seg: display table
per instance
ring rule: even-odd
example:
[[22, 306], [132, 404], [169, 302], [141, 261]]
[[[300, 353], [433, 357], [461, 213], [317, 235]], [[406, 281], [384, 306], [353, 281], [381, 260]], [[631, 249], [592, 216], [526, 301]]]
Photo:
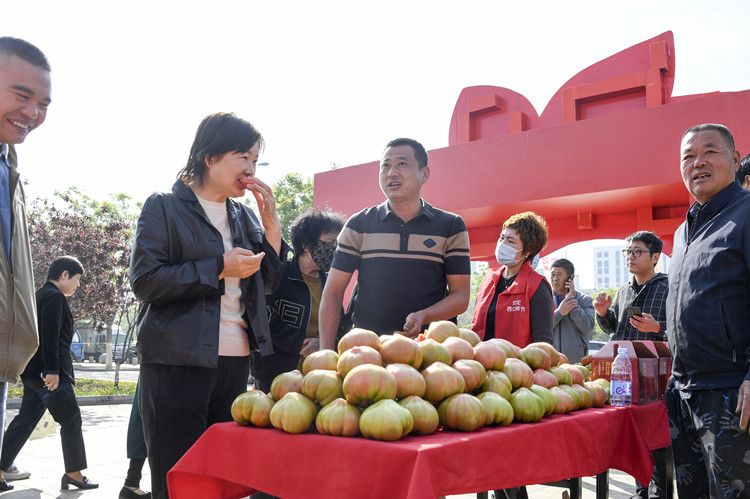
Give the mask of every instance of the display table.
[[259, 490], [287, 499], [298, 498], [405, 497], [422, 499], [550, 482], [574, 477], [593, 476], [612, 468], [626, 472], [646, 484], [652, 475], [653, 460], [649, 450], [668, 446], [670, 442], [663, 401], [643, 406], [594, 408], [563, 415], [553, 415], [535, 423], [483, 428], [474, 432], [440, 431], [428, 436], [413, 436], [394, 442], [373, 441], [362, 438], [331, 437], [313, 433], [293, 435], [271, 428], [242, 427], [233, 422], [213, 425], [168, 473], [168, 486], [172, 499], [200, 497], [240, 498]]

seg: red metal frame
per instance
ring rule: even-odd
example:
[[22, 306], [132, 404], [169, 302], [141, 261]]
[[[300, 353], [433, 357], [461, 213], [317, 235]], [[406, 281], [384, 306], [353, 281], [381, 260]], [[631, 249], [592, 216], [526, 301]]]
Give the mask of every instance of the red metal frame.
[[[606, 238], [622, 238], [637, 230], [651, 230], [665, 241], [665, 253], [671, 253], [673, 234], [693, 200], [685, 188], [679, 172], [679, 146], [683, 131], [693, 125], [706, 122], [724, 123], [732, 130], [739, 150], [750, 144], [750, 91], [671, 97], [675, 68], [673, 33], [667, 32], [602, 60], [574, 76], [559, 89], [540, 116], [524, 96], [505, 88], [489, 86], [466, 87], [460, 94], [451, 119], [448, 147], [429, 151], [431, 177], [422, 190], [423, 197], [436, 206], [462, 215], [470, 231], [472, 260], [494, 261], [494, 248], [502, 223], [511, 215], [529, 209], [545, 217], [549, 226], [549, 240], [544, 255], [574, 242]], [[384, 200], [377, 181], [378, 161], [315, 174], [314, 205], [329, 206], [349, 215]]]

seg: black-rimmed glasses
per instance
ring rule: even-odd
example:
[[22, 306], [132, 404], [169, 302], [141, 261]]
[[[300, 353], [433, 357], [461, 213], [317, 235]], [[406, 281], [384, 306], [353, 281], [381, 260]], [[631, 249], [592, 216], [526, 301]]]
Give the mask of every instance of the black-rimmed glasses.
[[647, 250], [637, 249], [624, 249], [622, 250], [621, 251], [623, 256], [627, 258], [627, 257], [632, 256], [636, 258], [640, 258], [641, 255], [645, 252], [647, 252]]

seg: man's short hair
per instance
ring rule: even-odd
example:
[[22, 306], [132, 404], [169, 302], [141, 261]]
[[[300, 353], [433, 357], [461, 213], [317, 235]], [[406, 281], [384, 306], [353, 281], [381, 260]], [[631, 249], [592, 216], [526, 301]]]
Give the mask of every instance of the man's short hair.
[[408, 138], [397, 138], [387, 143], [386, 149], [392, 147], [405, 146], [403, 145], [409, 146], [413, 149], [415, 157], [418, 163], [420, 170], [427, 166], [428, 162], [428, 155], [423, 145], [414, 139]]
[[663, 245], [661, 239], [651, 232], [645, 231], [638, 231], [626, 237], [626, 242], [629, 244], [635, 241], [640, 241], [644, 243], [647, 247], [651, 254], [657, 253], [661, 253]]
[[526, 259], [530, 261], [546, 246], [548, 237], [548, 231], [546, 222], [544, 218], [531, 211], [512, 215], [503, 225], [503, 229], [511, 228], [517, 232], [527, 255]]
[[60, 279], [64, 271], [68, 270], [69, 278], [79, 274], [83, 275], [84, 271], [83, 267], [79, 260], [75, 257], [66, 255], [57, 258], [51, 263], [48, 271], [47, 280], [52, 281], [56, 281]]
[[38, 48], [25, 40], [8, 36], [0, 37], [0, 54], [15, 56], [33, 65], [41, 68], [47, 71], [52, 71], [47, 59], [43, 52]]
[[252, 124], [238, 117], [233, 113], [218, 112], [205, 117], [201, 122], [197, 130], [186, 165], [178, 172], [178, 178], [186, 184], [195, 181], [202, 185], [204, 175], [207, 167], [206, 160], [236, 151], [241, 152], [248, 151], [257, 144], [262, 151], [264, 143], [262, 135]]
[[559, 258], [552, 263], [551, 268], [562, 268], [566, 272], [568, 276], [572, 276], [575, 272], [574, 271], [574, 265], [568, 260], [563, 258]]
[[735, 145], [732, 133], [724, 124], [705, 123], [704, 124], [696, 125], [685, 131], [682, 137], [683, 138], [690, 133], [694, 133], [704, 131], [715, 131], [719, 132], [731, 152], [735, 151]]
[[746, 176], [750, 174], [750, 153], [741, 159], [739, 167], [736, 173], [736, 180], [742, 184], [744, 181]]
[[344, 220], [343, 215], [329, 209], [317, 209], [313, 208], [305, 211], [295, 218], [290, 227], [290, 236], [295, 253], [298, 255], [304, 251], [305, 247], [312, 248], [316, 246], [319, 239], [322, 234], [330, 232], [339, 232], [343, 228]]

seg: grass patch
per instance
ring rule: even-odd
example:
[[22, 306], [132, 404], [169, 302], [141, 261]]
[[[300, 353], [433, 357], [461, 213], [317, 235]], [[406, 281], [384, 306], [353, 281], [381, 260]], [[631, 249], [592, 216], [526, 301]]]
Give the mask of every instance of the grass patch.
[[[116, 388], [113, 381], [86, 379], [78, 378], [74, 387], [76, 396], [114, 395], [135, 394], [136, 383], [132, 382], [120, 381]], [[7, 398], [21, 398], [23, 394], [23, 386], [20, 382], [14, 385], [9, 384]]]

